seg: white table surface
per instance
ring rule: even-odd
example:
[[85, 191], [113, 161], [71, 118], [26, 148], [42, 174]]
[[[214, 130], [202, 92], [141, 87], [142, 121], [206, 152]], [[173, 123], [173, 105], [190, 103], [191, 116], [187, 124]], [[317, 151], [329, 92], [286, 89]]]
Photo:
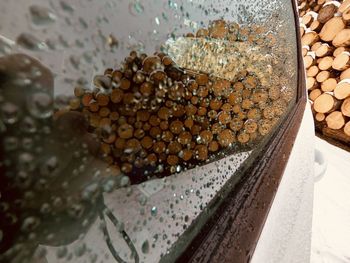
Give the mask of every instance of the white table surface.
[[312, 236], [311, 259], [312, 263], [350, 263], [350, 153], [334, 146], [316, 137], [316, 148], [322, 152], [328, 164], [326, 173], [314, 186], [314, 202], [313, 219]]

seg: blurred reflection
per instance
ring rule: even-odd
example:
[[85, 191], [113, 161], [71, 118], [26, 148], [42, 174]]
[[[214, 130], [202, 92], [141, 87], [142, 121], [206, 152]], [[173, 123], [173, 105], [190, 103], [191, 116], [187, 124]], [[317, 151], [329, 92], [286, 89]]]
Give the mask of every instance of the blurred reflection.
[[[87, 125], [82, 115], [76, 112], [58, 112], [54, 114], [53, 83], [52, 73], [38, 61], [26, 55], [18, 54], [0, 58], [0, 86], [1, 116], [0, 123], [1, 143], [0, 174], [1, 178], [0, 191], [0, 207], [1, 211], [0, 222], [1, 235], [0, 242], [0, 262], [28, 262], [39, 244], [54, 246], [66, 245], [77, 239], [81, 234], [86, 232], [98, 216], [103, 220], [107, 216], [114, 225], [118, 224], [116, 217], [104, 206], [102, 192], [109, 192], [123, 184], [127, 184], [119, 174], [105, 163], [99, 160], [99, 144], [95, 138], [87, 132]], [[106, 242], [116, 260], [123, 262], [112, 246], [105, 226], [103, 231], [106, 236]], [[122, 232], [124, 238], [131, 249], [135, 250], [126, 233]], [[135, 262], [139, 258], [135, 253]]]

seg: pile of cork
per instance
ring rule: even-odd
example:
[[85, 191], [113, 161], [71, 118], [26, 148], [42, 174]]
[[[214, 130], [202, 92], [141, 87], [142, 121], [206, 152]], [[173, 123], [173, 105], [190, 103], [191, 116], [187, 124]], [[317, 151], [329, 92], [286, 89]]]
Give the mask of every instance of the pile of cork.
[[350, 143], [350, 33], [350, 0], [342, 1], [314, 0], [298, 0], [300, 21], [300, 30], [302, 47], [302, 51], [307, 78], [307, 88], [318, 130], [324, 135], [340, 141], [346, 144]]
[[[75, 87], [75, 98], [70, 101], [70, 110], [78, 111], [84, 114], [89, 123], [90, 132], [96, 135], [101, 141], [101, 151], [106, 161], [136, 181], [145, 174], [162, 175], [169, 175], [207, 161], [213, 156], [228, 148], [254, 145], [271, 132], [285, 111], [292, 95], [287, 88], [281, 89], [283, 79], [276, 76], [274, 86], [262, 85], [257, 73], [253, 74], [243, 69], [239, 72], [234, 80], [219, 78], [203, 72], [196, 72], [181, 68], [165, 53], [157, 52], [153, 55], [139, 54], [133, 50], [125, 59], [120, 68], [106, 70], [103, 75], [94, 76], [94, 89]], [[222, 20], [213, 21], [208, 29], [200, 29], [195, 35], [191, 34], [185, 35], [190, 40], [204, 36], [214, 39], [235, 39], [243, 36], [246, 31], [252, 41], [259, 40], [259, 33], [247, 31], [235, 24], [231, 25]]]

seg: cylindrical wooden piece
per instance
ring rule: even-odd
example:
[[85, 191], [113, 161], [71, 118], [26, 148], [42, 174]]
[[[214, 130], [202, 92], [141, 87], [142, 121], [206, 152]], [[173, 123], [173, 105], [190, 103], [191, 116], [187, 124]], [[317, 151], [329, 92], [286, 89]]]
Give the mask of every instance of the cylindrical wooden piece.
[[316, 82], [317, 81], [320, 83], [324, 82], [326, 80], [331, 77], [332, 77], [332, 75], [330, 71], [321, 71], [317, 74], [316, 78]]
[[341, 31], [337, 32], [337, 33], [332, 42], [333, 46], [338, 47], [344, 47], [349, 46], [350, 42], [350, 29], [342, 29]]
[[344, 129], [344, 133], [348, 136], [350, 136], [350, 121], [349, 121], [345, 124]]
[[316, 120], [320, 122], [324, 120], [326, 116], [325, 114], [321, 113], [316, 113], [315, 118]]
[[[319, 36], [323, 41], [328, 42], [332, 41], [336, 36], [338, 33], [339, 32], [345, 28], [345, 24], [342, 19], [341, 17], [334, 17], [327, 21], [324, 25], [321, 30], [319, 34]], [[311, 39], [311, 35], [310, 37], [307, 39]]]
[[302, 18], [301, 22], [307, 27], [309, 27], [311, 24], [315, 19], [315, 16], [317, 19], [317, 13], [313, 12], [316, 15], [314, 15], [310, 13], [305, 14]]
[[312, 90], [318, 87], [319, 85], [317, 81], [316, 82], [315, 78], [311, 77], [308, 77], [306, 81], [306, 86], [307, 90]]
[[306, 70], [307, 69], [312, 66], [316, 63], [314, 57], [315, 59], [314, 54], [309, 54], [312, 52], [308, 52], [308, 54], [303, 58], [304, 62], [304, 66]]
[[306, 46], [302, 47], [302, 55], [304, 58], [307, 54], [310, 48], [308, 47], [310, 46]]
[[312, 45], [319, 40], [319, 36], [316, 32], [312, 31], [305, 33], [301, 39], [301, 42], [302, 46], [306, 45], [310, 46]]
[[350, 0], [346, 0], [342, 2], [338, 9], [339, 12], [342, 13], [349, 7], [350, 7]]
[[335, 106], [336, 102], [333, 96], [329, 94], [325, 93], [324, 93], [318, 97], [314, 102], [313, 106], [315, 111], [321, 113], [326, 113], [332, 110]]
[[305, 25], [301, 26], [300, 27], [299, 31], [300, 29], [300, 37], [302, 38], [305, 33], [306, 27], [302, 27]]
[[337, 99], [342, 100], [350, 96], [350, 79], [345, 79], [341, 81], [336, 85], [336, 86], [334, 90], [334, 95]]
[[300, 14], [302, 10], [303, 11], [304, 11], [308, 9], [309, 5], [307, 2], [308, 1], [305, 1], [301, 3], [298, 7]]
[[350, 79], [350, 68], [344, 71], [340, 74], [340, 80], [349, 79]]
[[328, 56], [321, 58], [319, 61], [318, 65], [320, 70], [327, 70], [331, 68], [332, 66], [333, 61], [333, 57], [329, 56]]
[[318, 42], [314, 43], [311, 47], [311, 51], [315, 52], [322, 44], [322, 42]]
[[320, 23], [325, 23], [331, 19], [337, 11], [337, 6], [333, 4], [328, 4], [330, 5], [324, 5], [319, 11], [319, 13], [317, 19]]
[[348, 98], [344, 100], [341, 107], [341, 111], [344, 116], [350, 117], [350, 98]]
[[319, 20], [314, 20], [311, 24], [309, 28], [310, 28], [310, 30], [317, 32], [319, 32], [322, 28], [323, 24], [318, 21]]
[[344, 126], [345, 122], [345, 119], [341, 111], [335, 111], [331, 113], [325, 118], [328, 127], [332, 129], [340, 129]]
[[350, 7], [349, 7], [343, 12], [342, 17], [344, 22], [348, 25], [350, 24]]
[[349, 68], [350, 64], [350, 53], [348, 52], [344, 52], [335, 57], [332, 63], [332, 68], [339, 71], [342, 71], [348, 68]]
[[313, 77], [317, 76], [319, 72], [319, 68], [315, 65], [314, 65], [310, 67], [309, 67], [307, 71], [307, 77]]
[[328, 78], [328, 79], [321, 83], [321, 87], [322, 91], [326, 92], [330, 92], [334, 90], [337, 84], [337, 80], [334, 78]]
[[313, 101], [322, 94], [322, 91], [319, 89], [315, 89], [311, 91], [309, 95], [310, 100]]
[[333, 53], [334, 58], [335, 57], [342, 53], [346, 51], [348, 51], [350, 50], [346, 47], [339, 47], [335, 49]]
[[328, 56], [332, 55], [332, 54], [334, 50], [334, 48], [330, 46], [326, 43], [325, 43], [321, 45], [315, 52], [316, 57], [321, 57]]

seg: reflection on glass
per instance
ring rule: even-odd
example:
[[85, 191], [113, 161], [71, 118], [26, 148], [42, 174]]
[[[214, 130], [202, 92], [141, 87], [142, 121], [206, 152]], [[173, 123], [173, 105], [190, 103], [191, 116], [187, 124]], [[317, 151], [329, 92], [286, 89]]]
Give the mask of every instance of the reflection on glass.
[[[205, 1], [145, 1], [138, 0], [68, 1], [1, 1], [0, 62], [0, 117], [1, 148], [0, 169], [1, 179], [0, 212], [0, 262], [158, 262], [171, 253], [177, 258], [240, 178], [240, 171], [246, 160], [253, 158], [274, 132], [293, 103], [295, 96], [296, 66], [293, 21], [290, 3], [279, 1], [218, 1], [215, 6]], [[282, 10], [290, 10], [281, 17]]]

